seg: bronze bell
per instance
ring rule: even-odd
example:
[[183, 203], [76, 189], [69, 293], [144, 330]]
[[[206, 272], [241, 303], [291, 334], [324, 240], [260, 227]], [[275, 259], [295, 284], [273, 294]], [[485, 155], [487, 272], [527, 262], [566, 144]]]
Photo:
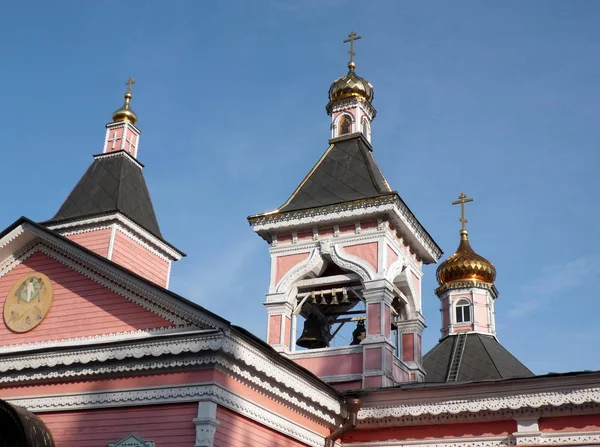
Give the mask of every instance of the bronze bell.
[[309, 349], [323, 348], [328, 346], [329, 339], [327, 330], [318, 316], [313, 314], [308, 316], [305, 321], [303, 331], [296, 343], [299, 346]]
[[360, 320], [357, 322], [357, 326], [353, 332], [353, 339], [350, 345], [359, 345], [366, 336], [365, 320]]

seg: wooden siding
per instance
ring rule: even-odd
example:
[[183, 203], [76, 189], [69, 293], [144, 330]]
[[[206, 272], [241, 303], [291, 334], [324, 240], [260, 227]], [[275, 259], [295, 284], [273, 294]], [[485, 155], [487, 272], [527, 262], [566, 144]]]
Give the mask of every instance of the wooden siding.
[[0, 325], [0, 340], [2, 345], [7, 345], [113, 333], [144, 329], [174, 326], [172, 323], [131, 302], [42, 253], [37, 252], [0, 279], [0, 305], [2, 309], [8, 293], [13, 285], [23, 276], [36, 271], [47, 275], [52, 283], [54, 297], [49, 313], [39, 326], [26, 333], [14, 333], [4, 325]]
[[169, 263], [148, 250], [121, 232], [117, 230], [114, 244], [112, 261], [119, 264], [128, 269], [161, 286], [166, 287], [168, 283], [169, 267]]
[[198, 403], [184, 403], [186, 404], [158, 405], [139, 407], [78, 411], [38, 414], [52, 432], [55, 443], [58, 447], [95, 447], [108, 446], [109, 442], [119, 441], [131, 432], [146, 440], [151, 440], [156, 442], [157, 447], [192, 447], [195, 442], [195, 425], [192, 420], [197, 416]]
[[80, 245], [102, 256], [107, 257], [111, 232], [110, 227], [105, 229], [97, 230], [88, 232], [70, 235], [67, 238]]
[[254, 421], [236, 413], [226, 408], [219, 406], [217, 410], [217, 418], [220, 423], [216, 431], [214, 443], [214, 447], [299, 447], [307, 445], [288, 437]]

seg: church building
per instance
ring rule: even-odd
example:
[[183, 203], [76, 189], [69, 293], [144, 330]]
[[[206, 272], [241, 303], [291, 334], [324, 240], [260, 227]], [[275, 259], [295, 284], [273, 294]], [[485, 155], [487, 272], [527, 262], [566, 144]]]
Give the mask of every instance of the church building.
[[[348, 72], [331, 84], [326, 107], [331, 133], [322, 156], [280, 208], [247, 217], [252, 230], [265, 241], [272, 262], [265, 304], [266, 341], [168, 289], [171, 269], [186, 254], [162, 233], [144, 176], [138, 117], [132, 107], [132, 79], [128, 80], [124, 101], [107, 125], [102, 149], [54, 215], [39, 223], [22, 216], [0, 233], [0, 303], [4, 315], [0, 328], [0, 447], [284, 447], [292, 446], [413, 447], [600, 446], [600, 371], [536, 375], [497, 341], [495, 302], [498, 298], [495, 265], [472, 249], [465, 214], [470, 198], [462, 192], [453, 204], [461, 208], [458, 249], [437, 266], [438, 287], [434, 292], [440, 304], [441, 320], [422, 314], [422, 299], [434, 299], [430, 290], [422, 291], [421, 280], [442, 259], [442, 250], [387, 179], [376, 161], [371, 135], [376, 114], [373, 85], [356, 73], [354, 43], [361, 37], [352, 32], [344, 42], [350, 44]], [[427, 317], [429, 330], [441, 330], [439, 343], [423, 355], [422, 337]]]

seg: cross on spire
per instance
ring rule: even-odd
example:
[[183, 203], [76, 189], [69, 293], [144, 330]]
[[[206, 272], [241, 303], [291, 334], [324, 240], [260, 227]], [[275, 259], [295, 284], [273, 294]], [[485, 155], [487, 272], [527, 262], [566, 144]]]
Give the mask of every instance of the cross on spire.
[[452, 202], [452, 205], [456, 205], [460, 204], [461, 206], [461, 218], [459, 219], [460, 223], [461, 221], [462, 227], [461, 231], [466, 231], [466, 224], [468, 221], [465, 216], [465, 203], [471, 202], [475, 199], [471, 198], [467, 198], [467, 196], [465, 193], [461, 193], [458, 197], [458, 200]]
[[357, 40], [361, 39], [362, 37], [357, 35], [354, 31], [350, 31], [352, 32], [347, 36], [350, 37], [342, 42], [346, 43], [350, 43], [350, 49], [348, 52], [350, 55], [350, 64], [354, 64], [354, 60], [353, 59], [356, 54], [354, 52], [354, 41]]
[[126, 83], [124, 84], [128, 86], [127, 93], [131, 93], [132, 89], [132, 85], [136, 82], [134, 78], [132, 77], [130, 77]]

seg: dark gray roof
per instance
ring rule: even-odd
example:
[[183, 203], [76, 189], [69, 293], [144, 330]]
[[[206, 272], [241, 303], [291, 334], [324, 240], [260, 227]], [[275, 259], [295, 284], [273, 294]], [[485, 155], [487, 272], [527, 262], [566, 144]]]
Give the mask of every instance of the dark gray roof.
[[47, 224], [59, 221], [70, 220], [115, 212], [119, 212], [135, 222], [162, 240], [162, 237], [142, 170], [142, 166], [124, 151], [103, 155], [96, 156], [94, 161], [87, 170], [52, 219], [43, 223]]
[[371, 147], [362, 134], [358, 133], [330, 140], [329, 148], [286, 202], [278, 211], [285, 212], [335, 204], [350, 201], [375, 197], [392, 192], [374, 158]]
[[462, 335], [466, 338], [462, 353], [454, 349], [459, 339], [458, 335], [448, 336], [442, 340], [423, 357], [423, 364], [426, 374], [426, 382], [446, 382], [451, 364], [456, 360], [459, 366], [456, 381], [460, 382], [523, 377], [529, 377], [534, 375], [531, 371], [500, 344], [494, 336], [472, 333]]

